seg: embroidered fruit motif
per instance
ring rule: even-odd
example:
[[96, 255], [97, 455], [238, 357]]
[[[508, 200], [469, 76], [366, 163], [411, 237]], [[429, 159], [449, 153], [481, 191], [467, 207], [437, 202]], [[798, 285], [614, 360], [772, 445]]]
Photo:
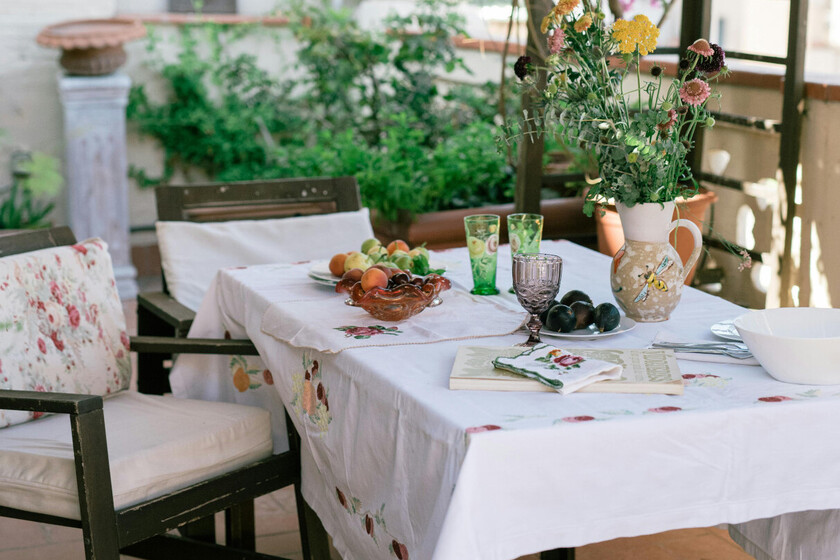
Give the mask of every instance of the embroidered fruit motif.
[[488, 431], [501, 430], [501, 427], [497, 425], [484, 425], [482, 426], [470, 427], [465, 430], [467, 434], [471, 434], [484, 432]]
[[233, 383], [235, 387], [239, 392], [243, 392], [247, 391], [250, 385], [250, 381], [249, 377], [245, 372], [244, 368], [240, 367], [236, 369], [233, 378]]
[[339, 503], [346, 509], [349, 510], [348, 505], [347, 499], [346, 498], [342, 491], [336, 487], [336, 492]]
[[781, 402], [786, 401], [793, 400], [792, 398], [784, 396], [769, 396], [771, 397], [766, 397], [758, 398], [758, 401], [765, 402]]
[[307, 420], [313, 424], [321, 434], [326, 433], [332, 418], [329, 411], [328, 396], [328, 388], [322, 379], [318, 360], [309, 360], [308, 355], [304, 354], [302, 360], [303, 373], [296, 373], [292, 375], [293, 395], [291, 403], [292, 410], [303, 420]]
[[262, 374], [264, 380], [267, 385], [273, 385], [274, 383], [273, 377], [271, 372], [267, 369], [264, 369]]
[[666, 406], [662, 407], [648, 409], [648, 412], [657, 413], [664, 413], [680, 411], [683, 410], [679, 407], [671, 406]]
[[364, 523], [365, 529], [367, 533], [371, 536], [375, 535], [374, 534], [374, 523], [373, 518], [369, 517], [371, 516], [367, 514], [365, 516]]
[[595, 418], [591, 416], [585, 415], [579, 416], [566, 417], [562, 419], [564, 422], [575, 423], [591, 421], [595, 420]]
[[395, 556], [400, 560], [409, 560], [409, 555], [406, 546], [396, 540], [392, 540], [391, 549]]

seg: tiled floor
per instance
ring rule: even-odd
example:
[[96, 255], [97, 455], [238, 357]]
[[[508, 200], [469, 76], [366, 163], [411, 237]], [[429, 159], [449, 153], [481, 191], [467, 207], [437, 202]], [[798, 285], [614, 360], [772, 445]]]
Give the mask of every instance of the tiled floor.
[[[725, 530], [714, 528], [701, 528], [675, 531], [633, 538], [626, 538], [580, 547], [576, 552], [577, 560], [750, 560], [750, 556], [744, 553], [729, 537]], [[84, 553], [80, 530], [16, 520], [0, 518], [0, 560], [84, 560]], [[300, 545], [294, 495], [290, 487], [256, 500], [257, 551], [297, 560], [301, 558]], [[134, 302], [127, 302], [125, 308], [130, 333], [136, 331]], [[217, 534], [224, 534], [221, 515], [217, 515]], [[540, 555], [528, 555], [518, 560], [538, 560]], [[340, 560], [339, 555], [333, 550], [333, 560]]]

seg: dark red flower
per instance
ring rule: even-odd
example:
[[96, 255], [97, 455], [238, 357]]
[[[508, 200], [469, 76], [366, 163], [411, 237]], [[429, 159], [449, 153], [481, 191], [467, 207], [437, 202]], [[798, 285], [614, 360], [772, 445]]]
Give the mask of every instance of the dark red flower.
[[50, 337], [53, 342], [55, 346], [59, 351], [63, 351], [64, 349], [64, 345], [63, 341], [58, 338], [58, 333], [54, 331], [50, 334]]
[[595, 418], [591, 416], [585, 415], [581, 415], [583, 416], [578, 416], [566, 417], [562, 419], [565, 422], [575, 423], [591, 421], [595, 420]]
[[75, 244], [77, 245], [72, 245], [71, 247], [78, 252], [83, 255], [87, 255], [87, 248], [80, 244]]
[[77, 307], [71, 304], [66, 307], [70, 324], [74, 328], [79, 326], [81, 317]]
[[698, 71], [710, 74], [716, 73], [722, 69], [725, 63], [725, 53], [719, 45], [713, 43], [709, 44], [715, 53], [708, 57], [700, 57], [695, 67]]
[[275, 384], [274, 383], [274, 382], [272, 374], [269, 369], [264, 369], [263, 372], [263, 378], [266, 384], [271, 385]]
[[764, 402], [781, 402], [790, 400], [794, 400], [792, 398], [784, 396], [772, 396], [768, 397], [763, 397], [758, 399], [759, 401]]
[[520, 56], [517, 60], [514, 65], [514, 73], [520, 80], [524, 80], [525, 78], [530, 72], [529, 66], [531, 62], [531, 57], [527, 56]]
[[503, 428], [497, 425], [481, 425], [483, 426], [470, 427], [465, 430], [467, 434], [479, 433], [489, 431], [499, 430]]
[[567, 354], [555, 358], [553, 361], [558, 364], [562, 366], [567, 367], [578, 363], [584, 361], [584, 357]]
[[648, 412], [660, 413], [664, 413], [680, 411], [683, 410], [679, 407], [671, 406], [666, 406], [662, 407], [648, 409]]

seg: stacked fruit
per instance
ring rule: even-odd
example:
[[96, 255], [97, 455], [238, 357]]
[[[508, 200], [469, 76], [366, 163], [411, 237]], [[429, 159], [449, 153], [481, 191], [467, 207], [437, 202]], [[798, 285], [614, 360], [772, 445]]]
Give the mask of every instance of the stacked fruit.
[[594, 323], [597, 329], [602, 333], [616, 328], [620, 321], [620, 314], [617, 308], [611, 303], [603, 303], [594, 308], [591, 298], [584, 292], [577, 290], [570, 290], [558, 301], [553, 301], [547, 310], [540, 316], [545, 328], [552, 331], [567, 333], [577, 329], [587, 328]]
[[372, 238], [363, 242], [360, 251], [353, 251], [346, 253], [339, 253], [333, 256], [329, 264], [330, 272], [335, 276], [344, 278], [349, 277], [360, 281], [365, 272], [372, 268], [380, 269], [386, 273], [388, 268], [393, 271], [400, 270], [413, 274], [424, 276], [431, 273], [441, 274], [443, 270], [434, 270], [429, 266], [429, 251], [423, 246], [409, 248], [407, 243], [401, 240], [395, 240], [383, 247], [378, 239]]

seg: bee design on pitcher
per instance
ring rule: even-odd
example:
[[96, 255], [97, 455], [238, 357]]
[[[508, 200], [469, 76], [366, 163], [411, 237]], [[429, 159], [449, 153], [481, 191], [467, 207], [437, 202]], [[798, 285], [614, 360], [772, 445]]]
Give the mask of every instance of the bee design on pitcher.
[[655, 271], [650, 271], [647, 265], [648, 271], [638, 276], [644, 277], [644, 282], [640, 291], [634, 300], [635, 303], [647, 301], [649, 290], [651, 286], [661, 291], [668, 291], [668, 287], [665, 281], [657, 277], [666, 271], [673, 265], [673, 261], [666, 255], [657, 267]]

